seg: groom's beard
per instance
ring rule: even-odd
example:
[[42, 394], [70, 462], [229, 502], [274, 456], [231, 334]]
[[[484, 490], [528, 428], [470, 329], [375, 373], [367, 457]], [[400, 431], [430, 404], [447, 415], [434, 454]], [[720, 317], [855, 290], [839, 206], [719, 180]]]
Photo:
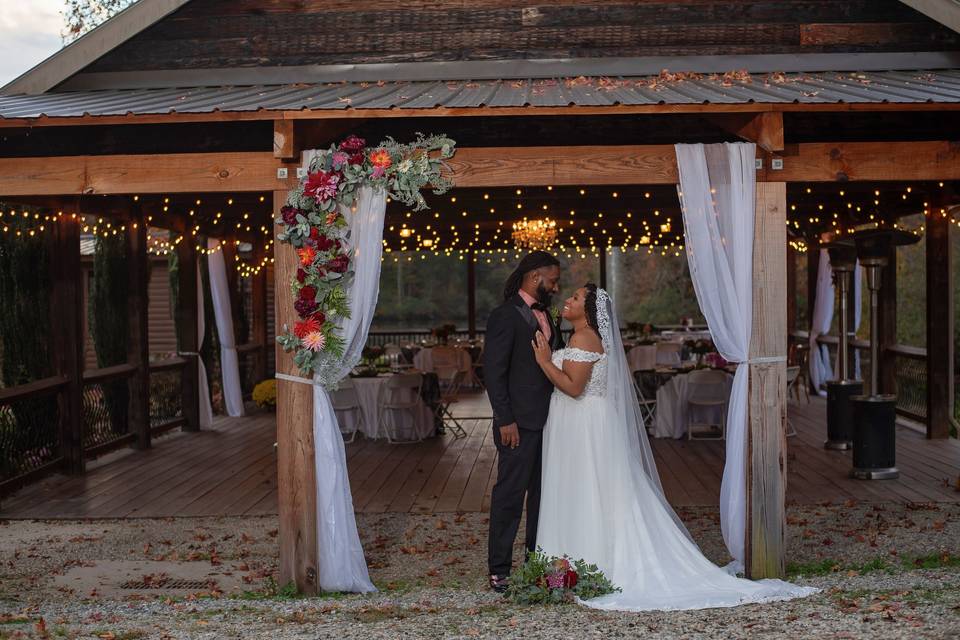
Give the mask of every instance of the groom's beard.
[[538, 285], [537, 294], [537, 301], [543, 305], [549, 307], [551, 303], [552, 298], [552, 294], [545, 288], [542, 282]]

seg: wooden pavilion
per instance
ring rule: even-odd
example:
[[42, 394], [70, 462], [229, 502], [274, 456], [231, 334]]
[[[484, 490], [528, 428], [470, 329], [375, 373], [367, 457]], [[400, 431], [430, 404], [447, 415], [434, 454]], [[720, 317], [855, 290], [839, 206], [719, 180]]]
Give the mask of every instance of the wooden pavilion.
[[[288, 280], [296, 263], [293, 251], [274, 250], [271, 219], [296, 181], [301, 151], [328, 145], [352, 132], [371, 140], [412, 137], [415, 131], [446, 133], [459, 143], [451, 168], [458, 189], [420, 218], [391, 203], [387, 249], [464, 255], [467, 265], [510, 244], [502, 228], [538, 209], [574, 213], [561, 241], [581, 254], [683, 244], [659, 216], [680, 220], [674, 143], [750, 140], [758, 145], [752, 357], [783, 356], [796, 325], [794, 260], [788, 260], [788, 226], [804, 232], [809, 247], [821, 232], [925, 211], [927, 288], [926, 436], [947, 438], [953, 409], [953, 312], [949, 231], [960, 167], [960, 8], [950, 0], [660, 1], [588, 0], [545, 3], [493, 0], [420, 2], [277, 0], [141, 0], [10, 84], [0, 93], [0, 199], [41, 208], [48, 220], [58, 331], [52, 336], [55, 376], [0, 391], [0, 402], [58, 397], [60, 428], [57, 454], [44, 464], [79, 474], [84, 466], [82, 395], [87, 385], [128, 378], [131, 396], [129, 443], [151, 447], [150, 380], [146, 270], [147, 226], [171, 229], [178, 235], [180, 356], [159, 366], [181, 371], [183, 416], [165, 424], [198, 430], [196, 279], [192, 276], [202, 235], [250, 244], [253, 310], [250, 350], [264, 375], [268, 361], [267, 265], [274, 264], [277, 327], [293, 319]], [[747, 570], [755, 577], [783, 574], [785, 365], [767, 362], [750, 364]], [[86, 214], [127, 234], [131, 262], [128, 364], [84, 371], [79, 241]], [[315, 591], [315, 514], [309, 387], [280, 381], [278, 415], [281, 578]], [[881, 304], [882, 391], [896, 390], [896, 286], [886, 286]], [[289, 356], [276, 353], [276, 371], [294, 373]], [[885, 281], [895, 283], [895, 261]]]

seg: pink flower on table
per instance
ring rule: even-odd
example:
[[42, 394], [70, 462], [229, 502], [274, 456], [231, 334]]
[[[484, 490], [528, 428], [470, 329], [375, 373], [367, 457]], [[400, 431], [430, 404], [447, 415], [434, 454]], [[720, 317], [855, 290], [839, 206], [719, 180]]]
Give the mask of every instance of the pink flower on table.
[[371, 177], [374, 178], [380, 178], [384, 177], [385, 173], [385, 168], [380, 166], [372, 166]]
[[348, 163], [349, 159], [349, 155], [342, 151], [337, 151], [332, 154], [332, 167], [335, 169], [340, 169], [344, 165]]
[[562, 573], [552, 573], [547, 575], [546, 578], [549, 588], [554, 589], [559, 588], [563, 588], [565, 585], [566, 572]]
[[325, 345], [325, 337], [323, 333], [319, 331], [314, 331], [307, 334], [302, 338], [302, 342], [305, 347], [313, 351], [320, 351], [324, 349]]

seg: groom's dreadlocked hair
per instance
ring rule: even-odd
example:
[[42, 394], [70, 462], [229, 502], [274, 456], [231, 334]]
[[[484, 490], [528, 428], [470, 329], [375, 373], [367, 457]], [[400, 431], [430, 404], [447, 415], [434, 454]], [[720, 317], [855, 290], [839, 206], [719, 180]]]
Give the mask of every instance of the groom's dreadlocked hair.
[[505, 284], [504, 291], [504, 300], [508, 300], [518, 293], [522, 284], [524, 276], [528, 273], [544, 267], [556, 266], [560, 265], [559, 261], [553, 256], [547, 252], [538, 250], [530, 253], [523, 258], [517, 267], [508, 278]]
[[584, 307], [586, 318], [588, 325], [596, 332], [598, 336], [600, 335], [598, 323], [597, 294], [598, 289], [596, 284], [588, 282], [584, 285], [587, 292], [584, 303]]

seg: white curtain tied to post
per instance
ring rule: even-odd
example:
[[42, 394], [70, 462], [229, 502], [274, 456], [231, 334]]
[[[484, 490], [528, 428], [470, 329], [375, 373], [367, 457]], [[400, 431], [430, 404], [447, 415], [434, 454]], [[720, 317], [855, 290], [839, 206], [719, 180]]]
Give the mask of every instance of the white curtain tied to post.
[[[319, 586], [325, 591], [366, 592], [377, 591], [370, 580], [357, 528], [348, 476], [343, 440], [329, 394], [322, 384], [320, 376], [315, 376], [313, 390], [313, 426], [316, 476]], [[364, 187], [358, 190], [353, 208], [341, 211], [349, 223], [350, 235], [348, 245], [354, 277], [347, 290], [351, 317], [342, 321], [341, 334], [346, 344], [340, 370], [324, 373], [322, 382], [342, 381], [360, 360], [378, 299], [381, 264], [383, 227], [386, 207], [386, 191]], [[316, 151], [304, 152], [303, 167], [307, 170]]]
[[830, 330], [833, 318], [835, 298], [831, 267], [829, 261], [829, 252], [825, 249], [821, 249], [819, 255], [818, 271], [815, 297], [809, 337], [810, 355], [809, 363], [810, 379], [813, 386], [817, 393], [822, 396], [826, 396], [826, 391], [823, 385], [832, 378], [832, 371], [828, 346], [819, 344], [817, 340], [820, 335], [827, 335]]
[[[705, 317], [717, 350], [726, 360], [736, 363], [748, 363], [752, 327], [753, 247], [756, 176], [755, 171], [755, 145], [746, 143], [675, 145], [680, 179], [680, 198], [685, 228], [685, 244], [690, 272], [699, 305]], [[720, 494], [720, 513], [723, 538], [736, 568], [743, 567], [746, 529], [746, 469], [748, 389], [748, 366], [739, 366], [736, 371], [729, 400], [727, 417], [726, 455]]]
[[234, 417], [244, 415], [244, 410], [240, 380], [238, 358], [234, 330], [231, 303], [224, 256], [217, 239], [208, 239], [208, 249], [212, 251], [208, 256], [208, 266], [212, 303], [220, 344], [223, 398], [227, 414]]

